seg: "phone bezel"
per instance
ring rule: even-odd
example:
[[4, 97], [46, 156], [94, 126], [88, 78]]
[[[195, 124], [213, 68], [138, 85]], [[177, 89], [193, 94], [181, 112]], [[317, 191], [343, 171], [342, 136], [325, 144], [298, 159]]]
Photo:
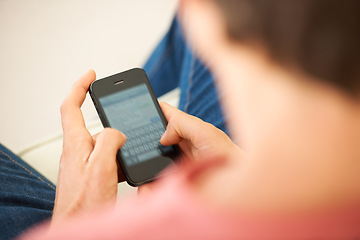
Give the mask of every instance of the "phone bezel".
[[[153, 91], [150, 83], [144, 70], [139, 68], [136, 68], [97, 80], [92, 83], [89, 88], [89, 92], [97, 111], [101, 121], [104, 127], [111, 127], [107, 118], [104, 110], [99, 100], [99, 98], [127, 89], [140, 84], [145, 84], [151, 97], [163, 125], [166, 129], [167, 122]], [[172, 157], [159, 157], [131, 166], [126, 165], [125, 161], [121, 153], [120, 149], [117, 154], [118, 161], [122, 168], [127, 181], [132, 186], [138, 186], [154, 180], [158, 176], [161, 171], [171, 164], [179, 161], [180, 154], [176, 145], [174, 145], [175, 151]], [[122, 81], [121, 84], [117, 82]]]

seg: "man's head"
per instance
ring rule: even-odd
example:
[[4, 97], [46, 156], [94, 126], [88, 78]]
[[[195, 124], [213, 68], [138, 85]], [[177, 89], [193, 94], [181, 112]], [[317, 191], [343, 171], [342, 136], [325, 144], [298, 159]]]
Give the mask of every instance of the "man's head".
[[[218, 13], [222, 18], [225, 29], [223, 33], [231, 40], [240, 44], [255, 47], [261, 47], [273, 61], [291, 70], [301, 71], [317, 79], [331, 84], [350, 94], [359, 95], [360, 79], [360, 2], [356, 0], [341, 1], [337, 0], [296, 0], [292, 1], [278, 0], [194, 0], [200, 4], [216, 6]], [[196, 29], [201, 33], [203, 29]]]
[[344, 123], [360, 112], [358, 96], [360, 88], [360, 2], [356, 0], [341, 1], [337, 0], [295, 0], [291, 1], [281, 0], [182, 0], [180, 6], [180, 14], [187, 38], [194, 49], [208, 66], [216, 77], [225, 111], [234, 137], [253, 147], [255, 143], [270, 146], [268, 140], [280, 145], [292, 141], [293, 145], [315, 145], [325, 139], [336, 140], [341, 132], [345, 132]]

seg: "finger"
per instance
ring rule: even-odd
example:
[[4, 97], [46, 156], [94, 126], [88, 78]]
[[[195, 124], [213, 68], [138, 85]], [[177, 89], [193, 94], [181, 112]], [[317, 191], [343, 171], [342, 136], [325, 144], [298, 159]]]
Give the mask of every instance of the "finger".
[[[165, 103], [161, 103], [161, 106], [168, 119], [168, 124], [167, 129], [159, 142], [164, 145], [168, 145], [179, 144], [186, 156], [196, 158], [205, 158], [211, 156], [223, 155], [223, 151], [233, 145], [230, 138], [222, 131], [211, 124], [207, 123], [196, 117], [187, 114]], [[233, 150], [233, 147], [229, 148]]]
[[[161, 107], [167, 120], [168, 120], [168, 124], [167, 129], [160, 140], [161, 144], [166, 145], [178, 144], [184, 139], [188, 140], [193, 143], [196, 143], [198, 134], [197, 133], [203, 129], [205, 122], [198, 118], [187, 114], [173, 107], [166, 103], [160, 103]], [[203, 132], [199, 135], [203, 136], [204, 134]]]
[[[125, 181], [126, 179], [125, 174], [124, 174], [121, 166], [118, 161], [116, 161], [118, 172], [118, 181], [119, 183]], [[100, 134], [100, 132], [96, 134], [95, 134], [92, 136], [94, 145], [96, 144], [97, 139]]]
[[96, 141], [101, 132], [99, 132], [97, 133], [92, 136], [94, 144], [95, 146], [96, 142]]
[[180, 112], [182, 112], [182, 111], [176, 108], [165, 102], [159, 102], [159, 104], [164, 114], [167, 121], [169, 121], [172, 117]]
[[82, 113], [80, 108], [84, 101], [90, 84], [95, 80], [96, 76], [94, 71], [90, 70], [78, 80], [74, 83], [69, 93], [63, 102], [61, 106], [61, 111], [62, 125], [64, 133], [64, 137], [68, 137], [67, 136], [71, 129], [81, 128], [85, 128], [85, 125]]
[[[124, 181], [126, 180], [125, 175], [123, 172], [122, 168], [118, 161], [116, 161], [118, 172], [118, 181], [119, 183]], [[100, 133], [101, 132], [97, 133], [92, 136], [94, 145], [96, 144], [97, 139], [100, 134]]]
[[[104, 172], [104, 174], [110, 174], [115, 169], [117, 169], [116, 158], [117, 151], [123, 146], [126, 141], [126, 136], [118, 130], [109, 128], [105, 128], [104, 130], [100, 132], [96, 139], [96, 143], [93, 151], [89, 159], [89, 163], [96, 171], [100, 172]], [[114, 173], [117, 174], [117, 171]]]
[[68, 100], [78, 107], [81, 107], [82, 104], [85, 99], [86, 95], [87, 92], [90, 85], [96, 78], [96, 74], [94, 70], [90, 70], [86, 73], [75, 82], [72, 87], [66, 99]]

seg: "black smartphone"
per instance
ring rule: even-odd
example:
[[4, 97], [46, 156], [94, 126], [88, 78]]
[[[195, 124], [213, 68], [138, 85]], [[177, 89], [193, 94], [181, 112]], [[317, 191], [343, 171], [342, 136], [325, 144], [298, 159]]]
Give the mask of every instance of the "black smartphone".
[[123, 171], [128, 183], [133, 186], [138, 186], [151, 181], [155, 179], [162, 170], [171, 164], [181, 161], [178, 147], [176, 145], [170, 146], [163, 146], [159, 143], [160, 139], [166, 128], [167, 122], [161, 109], [144, 70], [139, 68], [136, 68], [95, 81], [90, 85], [89, 92], [102, 123], [104, 127], [109, 127], [118, 129], [127, 136], [127, 140], [123, 147], [118, 151], [117, 158]]

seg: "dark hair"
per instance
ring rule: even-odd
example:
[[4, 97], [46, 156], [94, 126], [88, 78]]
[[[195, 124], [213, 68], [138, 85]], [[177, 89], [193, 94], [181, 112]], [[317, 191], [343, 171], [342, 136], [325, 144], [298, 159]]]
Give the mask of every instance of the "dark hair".
[[282, 65], [299, 68], [306, 73], [319, 79], [337, 86], [348, 93], [354, 95], [359, 95], [360, 85], [360, 0], [214, 0], [223, 11], [227, 24], [229, 36], [233, 39], [245, 43], [260, 43], [268, 52], [273, 59]]

